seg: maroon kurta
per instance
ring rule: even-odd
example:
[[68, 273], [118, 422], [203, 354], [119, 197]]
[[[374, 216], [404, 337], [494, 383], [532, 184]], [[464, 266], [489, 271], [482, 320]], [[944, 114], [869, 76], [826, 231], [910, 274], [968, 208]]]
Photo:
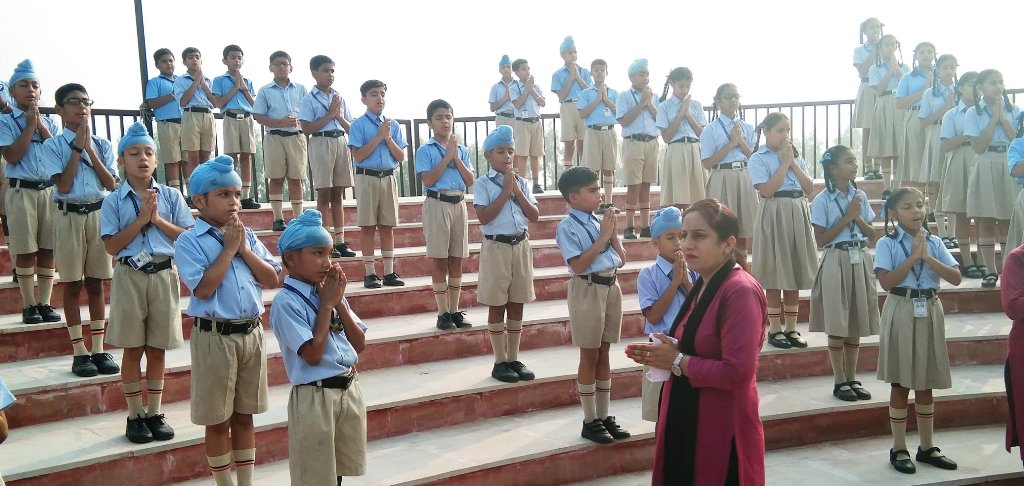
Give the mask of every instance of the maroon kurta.
[[[1006, 314], [1013, 322], [1008, 341], [1008, 355], [1005, 371], [1006, 386], [1009, 408], [1006, 435], [1006, 448], [1008, 453], [1013, 446], [1020, 446], [1020, 440], [1024, 433], [1024, 251], [1022, 246], [1013, 250], [1006, 258], [1000, 284], [1002, 305]], [[1024, 448], [1021, 448], [1021, 457], [1024, 462]]]
[[[689, 359], [688, 374], [691, 385], [700, 390], [696, 439], [695, 476], [693, 484], [721, 486], [727, 477], [732, 444], [735, 440], [740, 483], [745, 486], [765, 485], [765, 449], [763, 429], [758, 410], [759, 403], [756, 379], [759, 352], [764, 341], [767, 307], [764, 291], [757, 281], [744, 270], [731, 271], [713, 298], [694, 339], [696, 354]], [[657, 432], [653, 485], [663, 485], [664, 463], [678, 459], [664, 456], [666, 418], [673, 405], [669, 403], [674, 379], [664, 385]], [[678, 340], [682, 335], [692, 308], [683, 317], [675, 335]]]

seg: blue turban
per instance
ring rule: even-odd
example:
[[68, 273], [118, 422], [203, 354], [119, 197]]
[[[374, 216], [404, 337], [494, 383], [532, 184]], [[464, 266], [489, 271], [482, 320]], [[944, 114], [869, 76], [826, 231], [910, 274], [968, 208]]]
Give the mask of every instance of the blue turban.
[[143, 123], [137, 122], [129, 127], [125, 134], [118, 143], [117, 152], [119, 156], [123, 155], [125, 150], [134, 145], [142, 143], [149, 145], [155, 149], [156, 147], [154, 140], [150, 135]]
[[34, 79], [38, 81], [38, 77], [34, 69], [33, 63], [30, 60], [26, 59], [18, 64], [8, 83], [12, 88], [19, 80], [26, 79]]
[[572, 36], [566, 36], [562, 42], [560, 46], [560, 54], [563, 54], [570, 49], [575, 48], [575, 44]]
[[682, 229], [682, 216], [680, 210], [674, 207], [668, 207], [658, 211], [653, 218], [651, 225], [651, 238], [657, 238], [667, 230], [674, 229]]
[[484, 142], [484, 148], [485, 152], [491, 151], [491, 150], [500, 145], [514, 145], [513, 131], [511, 127], [507, 125], [503, 125], [495, 128], [486, 138]]
[[233, 186], [241, 187], [241, 180], [238, 174], [234, 170], [234, 163], [232, 158], [226, 155], [222, 155], [200, 164], [192, 173], [188, 181], [188, 187], [190, 195], [204, 195], [217, 188]]
[[506, 65], [511, 65], [512, 63], [508, 55], [504, 54], [500, 60], [499, 63], [499, 68]]
[[300, 216], [290, 221], [284, 232], [280, 235], [277, 246], [279, 254], [283, 255], [285, 251], [297, 250], [313, 246], [330, 245], [333, 241], [331, 235], [322, 225], [322, 214], [317, 210], [307, 209]]
[[636, 60], [629, 66], [628, 70], [628, 74], [632, 75], [639, 71], [644, 70], [648, 70], [648, 62], [646, 58], [641, 58]]

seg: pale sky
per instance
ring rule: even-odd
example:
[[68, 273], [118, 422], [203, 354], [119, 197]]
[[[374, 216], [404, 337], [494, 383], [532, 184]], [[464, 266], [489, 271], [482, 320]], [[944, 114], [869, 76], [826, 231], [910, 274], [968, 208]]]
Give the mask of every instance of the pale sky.
[[[331, 56], [337, 63], [336, 85], [356, 116], [363, 111], [357, 87], [366, 79], [379, 78], [389, 85], [387, 115], [398, 118], [422, 117], [430, 100], [443, 97], [454, 105], [456, 116], [486, 116], [488, 88], [498, 80], [497, 65], [502, 53], [527, 59], [540, 86], [549, 91], [551, 74], [562, 65], [557, 48], [565, 35], [574, 35], [581, 63], [586, 67], [595, 56], [608, 60], [611, 87], [627, 88], [626, 66], [637, 57], [649, 58], [653, 88], [659, 91], [669, 70], [684, 65], [694, 71], [693, 97], [708, 106], [719, 83], [737, 83], [746, 104], [854, 98], [857, 82], [851, 53], [858, 44], [859, 22], [874, 15], [901, 41], [904, 60], [910, 65], [914, 44], [931, 40], [939, 52], [957, 55], [961, 71], [1000, 68], [1008, 88], [1024, 87], [1024, 66], [1010, 54], [1019, 48], [1008, 14], [1019, 7], [1009, 2], [985, 1], [985, 15], [950, 11], [950, 3], [865, 0], [857, 2], [790, 1], [560, 2], [525, 0], [510, 2], [430, 2], [402, 0], [375, 3], [291, 1], [282, 2], [164, 1], [145, 0], [144, 5], [147, 57], [151, 77], [157, 75], [150, 56], [159, 47], [169, 47], [177, 56], [179, 73], [184, 72], [179, 53], [187, 46], [196, 46], [204, 53], [204, 70], [210, 78], [224, 73], [221, 51], [226, 44], [237, 43], [246, 51], [243, 72], [258, 87], [271, 81], [268, 55], [278, 49], [291, 53], [295, 67], [292, 80], [311, 87], [308, 59], [317, 53]], [[53, 104], [53, 91], [64, 82], [84, 83], [99, 108], [136, 108], [142, 100], [132, 0], [52, 1], [6, 2], [0, 22], [0, 79], [8, 79], [18, 61], [30, 57], [40, 73], [46, 104]], [[558, 113], [557, 98], [550, 92], [544, 113]]]

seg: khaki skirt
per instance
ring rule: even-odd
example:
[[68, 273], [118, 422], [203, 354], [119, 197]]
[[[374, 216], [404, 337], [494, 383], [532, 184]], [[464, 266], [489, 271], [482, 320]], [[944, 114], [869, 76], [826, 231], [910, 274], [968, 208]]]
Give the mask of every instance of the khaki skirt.
[[959, 147], [949, 154], [945, 173], [941, 185], [939, 201], [936, 211], [948, 213], [966, 213], [967, 199], [967, 186], [975, 164], [975, 153], [969, 145]]
[[902, 150], [900, 158], [900, 180], [914, 182], [926, 182], [920, 177], [922, 161], [925, 149], [925, 131], [918, 116], [918, 110], [904, 110], [904, 129], [902, 137]]
[[896, 157], [900, 155], [903, 133], [903, 114], [898, 112], [895, 107], [893, 94], [879, 96], [876, 101], [871, 124], [871, 131], [867, 153], [869, 157]]
[[998, 220], [1009, 220], [1012, 209], [1010, 202], [1016, 200], [1019, 189], [1010, 177], [1006, 153], [986, 152], [976, 156], [974, 167], [968, 182], [966, 211], [968, 216], [975, 218], [982, 217], [994, 218]]
[[1024, 243], [1024, 192], [1020, 192], [1012, 209], [1005, 247], [1001, 250], [1004, 257], [1011, 251]]
[[827, 247], [822, 257], [811, 293], [809, 327], [811, 332], [824, 332], [830, 336], [849, 337], [863, 337], [879, 334], [879, 314], [876, 279], [873, 273], [873, 259], [866, 249], [861, 249], [862, 262], [858, 264], [851, 264], [849, 251]]
[[946, 389], [951, 387], [951, 377], [945, 338], [943, 307], [938, 297], [929, 300], [929, 317], [914, 318], [912, 298], [888, 294], [881, 312], [881, 323], [877, 371], [877, 378], [888, 383], [898, 383], [901, 387], [918, 390]]
[[855, 128], [872, 129], [871, 125], [876, 101], [878, 98], [876, 91], [868, 86], [868, 82], [861, 82], [858, 89], [858, 93], [854, 104], [853, 127]]
[[711, 169], [706, 190], [706, 197], [718, 199], [721, 203], [733, 210], [739, 221], [739, 231], [737, 237], [742, 238], [752, 238], [754, 234], [754, 225], [758, 209], [758, 195], [751, 182], [749, 172], [745, 169], [734, 170], [726, 169]]
[[815, 262], [817, 254], [810, 222], [810, 211], [805, 198], [790, 198], [780, 197], [763, 199], [755, 223], [755, 234], [753, 242], [753, 260], [751, 268], [753, 274], [765, 289], [796, 290], [812, 289], [815, 273]]
[[924, 150], [918, 180], [928, 183], [942, 183], [945, 174], [947, 158], [945, 153], [942, 149], [940, 135], [940, 124], [932, 124], [925, 128], [924, 133]]
[[681, 143], [667, 144], [661, 170], [660, 181], [661, 186], [660, 201], [661, 206], [678, 205], [688, 205], [705, 198], [705, 188], [707, 180], [707, 172], [701, 164], [700, 148], [698, 143]]

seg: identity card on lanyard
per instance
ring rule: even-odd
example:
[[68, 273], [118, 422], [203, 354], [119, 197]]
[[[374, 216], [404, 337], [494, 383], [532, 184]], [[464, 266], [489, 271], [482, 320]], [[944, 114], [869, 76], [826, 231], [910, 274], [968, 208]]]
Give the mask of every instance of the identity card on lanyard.
[[[919, 318], [929, 317], [929, 312], [928, 299], [921, 297], [912, 298], [914, 317]], [[924, 261], [919, 262], [920, 266], [916, 263], [910, 268], [917, 281], [917, 288], [920, 289], [920, 282], [924, 267]], [[907, 258], [909, 258], [910, 254], [902, 240], [898, 243], [900, 243], [901, 248]]]
[[[861, 265], [863, 260], [862, 257], [861, 248], [852, 246], [847, 248], [851, 265]], [[854, 240], [859, 242], [860, 235], [857, 231], [857, 227], [855, 222], [851, 222], [849, 230], [850, 230], [851, 236]], [[833, 200], [840, 213], [841, 217], [845, 217], [845, 212], [838, 200], [834, 199]]]

